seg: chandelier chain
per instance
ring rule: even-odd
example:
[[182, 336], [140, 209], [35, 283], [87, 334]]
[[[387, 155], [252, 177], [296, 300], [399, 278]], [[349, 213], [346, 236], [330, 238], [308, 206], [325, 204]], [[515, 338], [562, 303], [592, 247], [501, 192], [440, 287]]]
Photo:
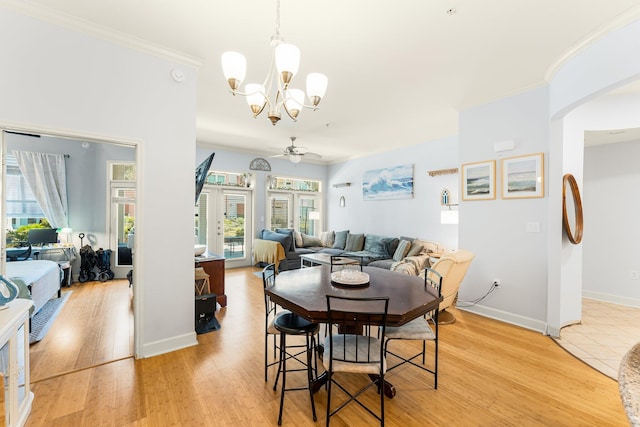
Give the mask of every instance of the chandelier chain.
[[279, 39], [280, 35], [280, 0], [276, 0], [277, 5], [276, 18], [276, 34], [278, 37]]

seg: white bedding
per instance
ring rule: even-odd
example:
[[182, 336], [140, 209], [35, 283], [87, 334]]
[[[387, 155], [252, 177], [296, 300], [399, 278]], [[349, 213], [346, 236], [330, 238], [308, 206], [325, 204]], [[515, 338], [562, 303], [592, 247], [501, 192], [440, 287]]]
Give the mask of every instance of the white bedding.
[[16, 278], [22, 280], [25, 284], [31, 288], [31, 294], [34, 304], [34, 314], [38, 312], [46, 302], [58, 293], [60, 289], [61, 279], [61, 271], [57, 262], [46, 260], [30, 260], [26, 261], [6, 262], [6, 276], [10, 278]]

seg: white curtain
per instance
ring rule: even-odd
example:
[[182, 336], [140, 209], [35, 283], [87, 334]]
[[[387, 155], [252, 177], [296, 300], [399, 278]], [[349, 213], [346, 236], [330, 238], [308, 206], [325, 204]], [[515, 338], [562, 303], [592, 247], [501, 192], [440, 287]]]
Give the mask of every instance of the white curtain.
[[13, 150], [13, 154], [17, 161], [20, 170], [48, 221], [53, 228], [68, 228], [68, 212], [65, 162], [64, 155], [19, 151]]

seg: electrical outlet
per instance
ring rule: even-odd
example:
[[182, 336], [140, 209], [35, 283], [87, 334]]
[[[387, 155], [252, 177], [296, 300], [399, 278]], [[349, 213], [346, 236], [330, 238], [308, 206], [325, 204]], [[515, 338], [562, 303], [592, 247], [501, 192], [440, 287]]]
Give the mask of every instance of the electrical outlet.
[[497, 287], [500, 286], [501, 282], [502, 281], [498, 278], [495, 279], [494, 278], [492, 284]]
[[631, 271], [630, 275], [631, 279], [639, 279], [639, 272], [634, 270], [632, 271]]

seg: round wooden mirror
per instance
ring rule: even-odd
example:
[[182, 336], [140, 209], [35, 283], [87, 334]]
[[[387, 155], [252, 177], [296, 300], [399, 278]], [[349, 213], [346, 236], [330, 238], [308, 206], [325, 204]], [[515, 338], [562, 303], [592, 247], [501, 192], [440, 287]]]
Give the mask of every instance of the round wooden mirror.
[[581, 242], [583, 233], [583, 213], [581, 199], [579, 189], [575, 177], [571, 174], [565, 174], [563, 178], [563, 189], [562, 193], [563, 203], [563, 221], [564, 229], [571, 243], [578, 244]]

